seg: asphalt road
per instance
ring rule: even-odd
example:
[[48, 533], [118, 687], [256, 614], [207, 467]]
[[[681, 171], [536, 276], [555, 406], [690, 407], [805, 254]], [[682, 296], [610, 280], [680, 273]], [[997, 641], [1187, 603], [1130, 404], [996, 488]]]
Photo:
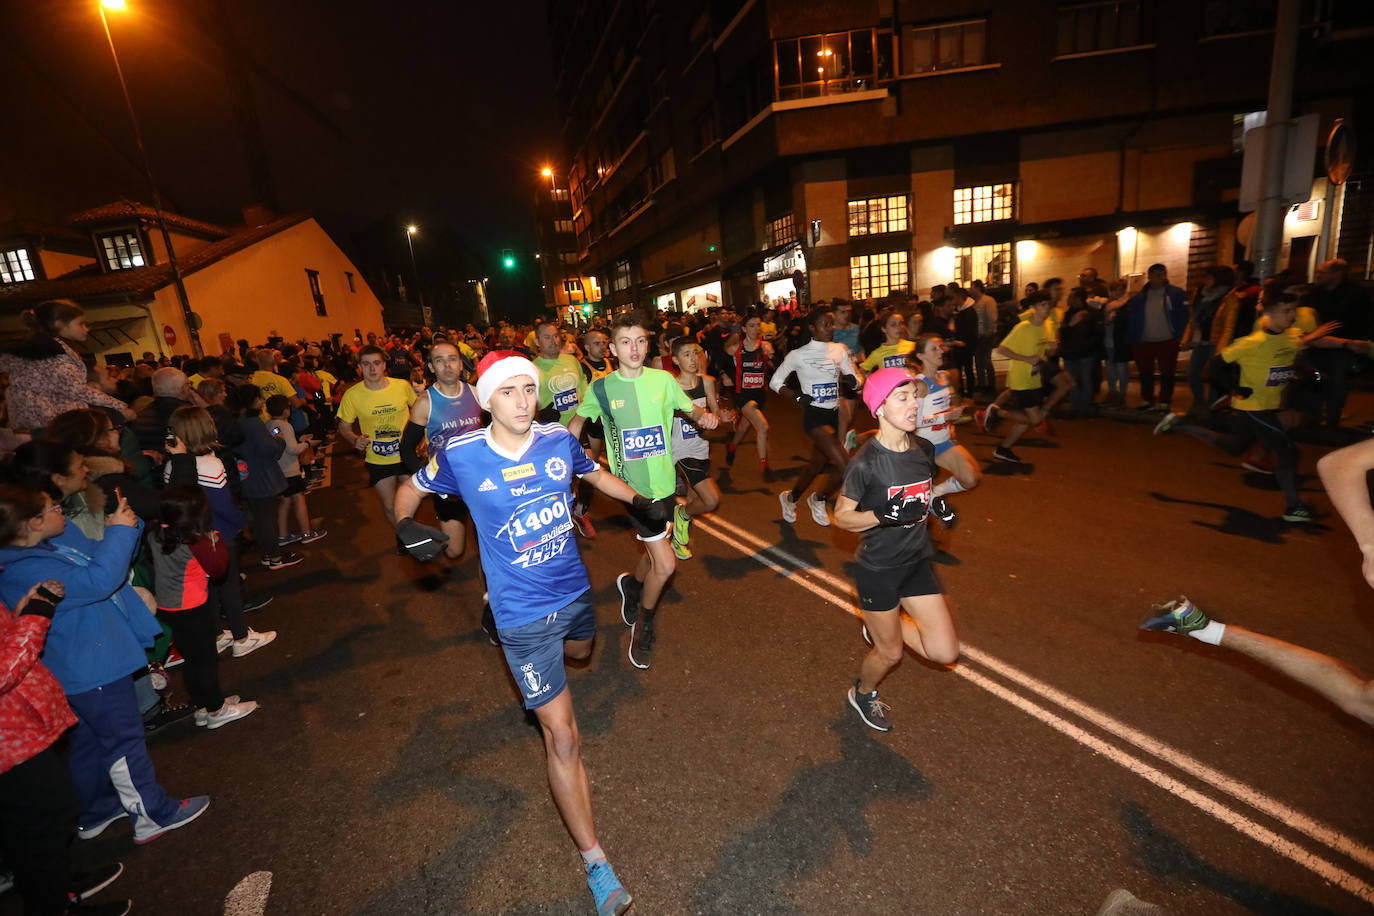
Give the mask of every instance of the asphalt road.
[[[638, 550], [616, 506], [597, 500], [598, 539], [581, 542], [601, 623], [594, 658], [569, 672], [602, 842], [642, 914], [828, 914], [832, 913], [1089, 914], [1117, 887], [1179, 914], [1369, 913], [1374, 905], [1374, 733], [1303, 689], [1211, 647], [1136, 631], [1151, 602], [1183, 591], [1219, 617], [1374, 669], [1374, 617], [1354, 545], [1337, 517], [1304, 529], [1273, 521], [1282, 505], [1271, 483], [1187, 437], [1151, 438], [1149, 426], [1103, 420], [1067, 422], [1017, 448], [1033, 467], [990, 466], [982, 488], [955, 498], [962, 519], [940, 569], [967, 651], [955, 672], [908, 659], [882, 686], [897, 729], [885, 736], [859, 726], [843, 699], [865, 649], [847, 588], [855, 536], [815, 525], [803, 508], [794, 527], [780, 523], [775, 494], [804, 462], [797, 409], [772, 401], [774, 485], [761, 481], [750, 445], [721, 483], [726, 499], [715, 519], [699, 526], [664, 606], [653, 670], [630, 667], [613, 582]], [[214, 795], [202, 820], [140, 849], [122, 823], [79, 850], [91, 859], [123, 858], [129, 870], [115, 887], [145, 913], [218, 914], [239, 881], [252, 874], [268, 914], [592, 913], [578, 858], [547, 793], [540, 737], [522, 712], [501, 655], [477, 631], [481, 591], [470, 556], [447, 577], [394, 554], [392, 537], [352, 455], [334, 459], [333, 486], [309, 497], [330, 533], [292, 570], [252, 575], [278, 599], [250, 622], [281, 633], [274, 645], [221, 667], [225, 689], [262, 702], [258, 714], [213, 733], [181, 726], [150, 742], [162, 781], [171, 791]], [[1330, 508], [1311, 469], [1318, 449], [1303, 447], [1303, 487], [1322, 511]], [[964, 426], [959, 434], [980, 460], [990, 459], [992, 438]]]

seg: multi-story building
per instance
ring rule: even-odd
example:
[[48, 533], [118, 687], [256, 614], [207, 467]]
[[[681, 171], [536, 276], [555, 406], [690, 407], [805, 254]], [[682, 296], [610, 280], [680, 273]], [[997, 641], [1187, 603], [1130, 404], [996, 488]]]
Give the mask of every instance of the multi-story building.
[[[1277, 0], [1029, 0], [995, 3], [900, 0], [579, 0], [550, 4], [550, 27], [577, 259], [614, 303], [694, 308], [720, 301], [737, 305], [786, 296], [798, 285], [812, 299], [924, 292], [938, 282], [979, 279], [1012, 287], [1093, 266], [1104, 276], [1137, 276], [1158, 260], [1179, 283], [1213, 262], [1231, 263], [1244, 249], [1250, 225], [1237, 206], [1245, 130], [1263, 120]], [[1337, 118], [1369, 124], [1368, 60], [1374, 47], [1374, 16], [1361, 0], [1306, 1], [1293, 112], [1317, 114], [1322, 139]], [[1312, 164], [1313, 198], [1286, 218], [1280, 264], [1307, 271], [1323, 252], [1349, 258], [1357, 275], [1368, 275], [1374, 179], [1359, 176], [1329, 190], [1317, 156]]]
[[535, 204], [541, 278], [546, 308], [569, 320], [575, 320], [602, 298], [595, 274], [583, 275], [582, 262], [577, 253], [570, 193], [566, 183], [550, 166], [543, 169], [540, 176], [544, 179], [537, 193]]

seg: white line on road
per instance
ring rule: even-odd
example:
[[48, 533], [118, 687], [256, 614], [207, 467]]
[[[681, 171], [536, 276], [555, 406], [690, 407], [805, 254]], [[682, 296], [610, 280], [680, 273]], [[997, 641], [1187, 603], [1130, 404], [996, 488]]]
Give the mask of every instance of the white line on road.
[[[1118, 737], [1200, 779], [1368, 867], [1374, 867], [1374, 852], [1359, 842], [1234, 779], [1211, 768], [1187, 754], [1142, 733], [1099, 710], [964, 642], [962, 647], [965, 658], [982, 665]], [[1065, 734], [1248, 835], [1277, 852], [1368, 901], [1374, 903], [1374, 888], [1325, 860], [1315, 856], [1235, 812], [1211, 800], [1129, 754], [1106, 743], [962, 664], [953, 668], [960, 675]], [[717, 516], [694, 520], [695, 526], [852, 615], [861, 616], [852, 599], [854, 590], [847, 582], [822, 570], [808, 567], [804, 561]], [[914, 625], [904, 620], [911, 633], [904, 630], [909, 645], [914, 637]], [[790, 564], [790, 568], [771, 559], [765, 552]], [[813, 582], [813, 578], [825, 583], [830, 589]]]

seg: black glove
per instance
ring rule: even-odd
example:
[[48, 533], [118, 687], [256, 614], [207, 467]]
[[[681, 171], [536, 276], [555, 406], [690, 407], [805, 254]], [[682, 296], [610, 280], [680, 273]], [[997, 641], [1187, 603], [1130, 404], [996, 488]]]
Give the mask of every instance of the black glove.
[[899, 493], [890, 499], [882, 509], [877, 512], [880, 527], [893, 527], [910, 525], [921, 520], [926, 513], [926, 506], [921, 500], [913, 498], [908, 499], [904, 493]]
[[943, 496], [936, 496], [931, 499], [928, 510], [943, 523], [947, 529], [953, 529], [957, 524], [958, 517], [956, 512], [947, 502]]
[[31, 615], [43, 617], [51, 620], [55, 612], [55, 607], [53, 603], [43, 598], [35, 596], [26, 603], [20, 615]]
[[396, 532], [405, 550], [413, 557], [422, 562], [431, 560], [439, 555], [450, 538], [441, 531], [418, 523], [412, 518], [402, 518], [397, 524]]
[[1234, 391], [1238, 395], [1243, 399], [1247, 399], [1253, 396], [1253, 389], [1247, 386], [1237, 386]]
[[811, 405], [815, 399], [811, 395], [803, 393], [798, 393], [794, 396], [797, 403], [805, 407]]
[[646, 521], [653, 524], [666, 524], [672, 519], [676, 501], [671, 497], [660, 499], [650, 499], [636, 493], [632, 501], [632, 505], [636, 512]]

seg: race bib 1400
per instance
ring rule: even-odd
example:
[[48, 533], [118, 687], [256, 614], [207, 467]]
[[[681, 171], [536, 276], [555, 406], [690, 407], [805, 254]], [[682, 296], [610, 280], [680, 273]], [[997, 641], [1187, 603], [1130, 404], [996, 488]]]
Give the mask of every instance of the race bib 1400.
[[522, 504], [513, 512], [507, 524], [507, 531], [513, 550], [524, 553], [570, 532], [574, 526], [567, 509], [567, 491], [562, 491], [543, 495]]
[[621, 434], [622, 445], [625, 460], [636, 460], [667, 455], [667, 447], [663, 428], [659, 426], [625, 429]]

